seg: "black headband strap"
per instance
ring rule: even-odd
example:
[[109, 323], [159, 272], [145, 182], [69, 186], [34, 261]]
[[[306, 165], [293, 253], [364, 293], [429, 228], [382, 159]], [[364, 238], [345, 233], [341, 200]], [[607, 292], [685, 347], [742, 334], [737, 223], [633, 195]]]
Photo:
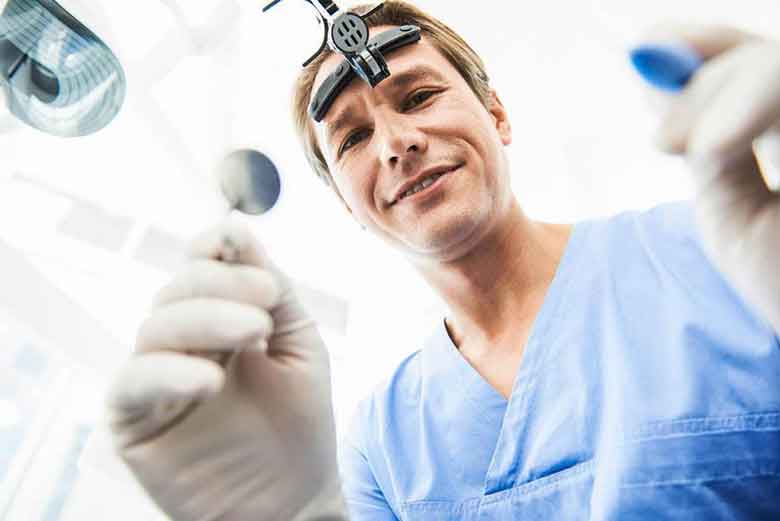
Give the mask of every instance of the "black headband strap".
[[[309, 115], [317, 122], [321, 122], [337, 97], [356, 75], [349, 61], [345, 59], [334, 72], [328, 76], [318, 89], [309, 106]], [[405, 25], [394, 29], [386, 31], [369, 40], [368, 47], [373, 51], [383, 55], [400, 47], [420, 41], [421, 35], [420, 28], [412, 25]]]

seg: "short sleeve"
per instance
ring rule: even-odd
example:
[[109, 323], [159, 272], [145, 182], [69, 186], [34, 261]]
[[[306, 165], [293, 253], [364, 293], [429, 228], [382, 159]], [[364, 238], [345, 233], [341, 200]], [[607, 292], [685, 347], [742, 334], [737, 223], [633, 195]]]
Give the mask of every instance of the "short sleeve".
[[351, 427], [339, 444], [339, 466], [341, 475], [343, 491], [350, 515], [350, 521], [399, 521], [378, 484], [369, 462], [362, 448], [362, 434], [366, 428], [366, 417], [358, 412], [354, 417]]

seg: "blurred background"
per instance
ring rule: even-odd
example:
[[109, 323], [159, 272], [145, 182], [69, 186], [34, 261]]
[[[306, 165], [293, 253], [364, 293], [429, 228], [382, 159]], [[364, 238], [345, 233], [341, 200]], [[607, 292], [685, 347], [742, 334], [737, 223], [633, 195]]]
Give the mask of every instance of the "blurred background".
[[[305, 163], [288, 117], [293, 82], [302, 62], [318, 48], [322, 32], [310, 7], [300, 0], [288, 0], [264, 15], [260, 0], [63, 0], [62, 4], [106, 41], [124, 65], [128, 83], [127, 99], [119, 116], [98, 134], [76, 139], [53, 138], [23, 125], [0, 110], [0, 521], [165, 520], [140, 491], [112, 452], [100, 418], [104, 389], [132, 350], [136, 329], [147, 313], [152, 296], [182, 264], [186, 241], [224, 218], [224, 206], [214, 176], [214, 164], [227, 150], [246, 147], [260, 149], [275, 161], [283, 178], [281, 200], [268, 215], [247, 219], [278, 263], [294, 277], [331, 350], [337, 422], [342, 431], [357, 401], [403, 357], [420, 348], [422, 340], [446, 312], [442, 304], [400, 256], [360, 229]], [[481, 55], [512, 120], [515, 142], [509, 149], [515, 191], [526, 213], [542, 221], [569, 222], [689, 197], [692, 189], [681, 160], [656, 153], [652, 139], [658, 121], [627, 61], [627, 50], [648, 27], [663, 21], [727, 23], [776, 37], [780, 8], [777, 0], [654, 0], [549, 0], [542, 2], [419, 0], [415, 3], [455, 27]]]

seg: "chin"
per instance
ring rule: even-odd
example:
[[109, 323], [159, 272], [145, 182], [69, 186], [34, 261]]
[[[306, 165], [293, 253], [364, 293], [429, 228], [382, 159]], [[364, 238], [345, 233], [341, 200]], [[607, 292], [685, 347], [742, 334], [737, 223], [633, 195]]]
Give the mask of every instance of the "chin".
[[440, 262], [450, 262], [459, 258], [471, 251], [478, 242], [481, 236], [479, 222], [471, 219], [459, 219], [451, 221], [445, 226], [434, 230], [430, 230], [422, 236], [414, 238], [408, 242], [406, 249], [412, 258]]

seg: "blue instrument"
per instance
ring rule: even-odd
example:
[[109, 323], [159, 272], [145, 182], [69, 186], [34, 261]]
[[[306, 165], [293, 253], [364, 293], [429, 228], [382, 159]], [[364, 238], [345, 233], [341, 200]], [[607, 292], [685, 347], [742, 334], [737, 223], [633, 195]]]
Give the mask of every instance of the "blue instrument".
[[657, 88], [669, 92], [679, 92], [684, 88], [705, 60], [692, 48], [680, 45], [649, 44], [638, 47], [630, 51], [630, 59], [634, 67], [645, 81]]

